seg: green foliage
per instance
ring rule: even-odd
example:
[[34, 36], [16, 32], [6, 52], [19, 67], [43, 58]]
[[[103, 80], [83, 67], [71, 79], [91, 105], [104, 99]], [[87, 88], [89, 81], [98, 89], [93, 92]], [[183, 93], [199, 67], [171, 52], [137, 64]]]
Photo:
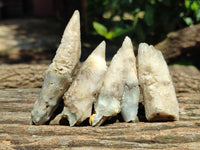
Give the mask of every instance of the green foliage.
[[115, 39], [121, 35], [125, 35], [126, 34], [130, 36], [134, 39], [136, 43], [143, 42], [147, 42], [151, 44], [155, 44], [165, 38], [168, 33], [172, 31], [177, 30], [184, 27], [193, 25], [200, 22], [200, 0], [186, 0], [182, 1], [176, 0], [87, 0], [87, 14], [88, 22], [93, 22], [93, 24], [89, 26], [91, 30], [95, 30], [96, 33], [105, 38], [109, 40]]
[[194, 23], [194, 21], [200, 21], [200, 1], [198, 0], [185, 0], [185, 8], [188, 10], [184, 13], [187, 14], [194, 14], [187, 17], [183, 17], [185, 22], [186, 22], [187, 25], [193, 25]]
[[147, 26], [152, 26], [154, 23], [154, 8], [150, 5], [146, 5], [145, 11], [146, 9], [145, 13], [144, 20]]
[[102, 36], [106, 37], [108, 33], [108, 32], [107, 28], [103, 25], [97, 22], [93, 22], [93, 26], [97, 33], [101, 35]]
[[124, 28], [117, 27], [113, 30], [112, 31], [108, 31], [108, 29], [103, 25], [97, 22], [93, 22], [93, 26], [96, 32], [100, 35], [104, 37], [109, 40], [111, 40], [123, 34], [128, 32], [128, 30], [126, 29], [122, 29]]

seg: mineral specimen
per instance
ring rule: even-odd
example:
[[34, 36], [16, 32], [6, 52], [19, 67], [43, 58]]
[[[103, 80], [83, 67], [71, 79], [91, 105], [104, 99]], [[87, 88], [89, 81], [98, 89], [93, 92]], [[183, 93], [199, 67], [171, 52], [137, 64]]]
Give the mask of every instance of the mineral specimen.
[[179, 120], [179, 108], [177, 100], [175, 91], [169, 71], [166, 63], [161, 52], [157, 50], [152, 46], [148, 46], [147, 44], [143, 43], [142, 42], [139, 46], [138, 55], [138, 66], [139, 82], [141, 86], [144, 99], [144, 103], [146, 116], [147, 120], [152, 121], [164, 121]]
[[[121, 106], [121, 113], [123, 118], [125, 122], [131, 122], [129, 121], [135, 122], [137, 116], [138, 110], [138, 104], [139, 100], [140, 92], [138, 84], [137, 76], [134, 77], [137, 77], [132, 79], [135, 79], [135, 83], [133, 87], [131, 88], [130, 88], [127, 86], [125, 86], [124, 93]], [[137, 72], [136, 73], [137, 75]]]
[[113, 58], [109, 67], [106, 73], [102, 87], [99, 94], [98, 99], [94, 106], [94, 113], [90, 118], [90, 124], [93, 126], [97, 126], [101, 125], [107, 118], [117, 115], [122, 109], [122, 115], [125, 121], [134, 121], [136, 117], [138, 106], [139, 95], [139, 91], [137, 75], [135, 63], [135, 57], [133, 51], [133, 47], [130, 38], [126, 37], [122, 45], [122, 46], [117, 53]]
[[89, 117], [91, 116], [92, 110], [92, 106], [94, 102], [95, 98], [95, 95], [98, 94], [103, 82], [104, 75], [107, 69], [105, 58], [105, 42], [103, 41], [92, 53], [83, 64], [78, 72], [78, 73], [72, 84], [69, 89], [64, 95], [64, 104], [65, 106], [63, 111], [62, 114], [63, 117], [68, 119], [70, 126], [72, 126], [76, 124], [79, 124]]
[[63, 35], [62, 39], [55, 56], [52, 63], [50, 65], [47, 70], [45, 74], [43, 86], [39, 97], [36, 101], [34, 105], [33, 109], [31, 112], [31, 118], [30, 123], [33, 124], [39, 125], [44, 124], [48, 121], [59, 104], [60, 101], [65, 91], [66, 91], [70, 84], [72, 79], [72, 75], [76, 66], [79, 61], [80, 56], [81, 52], [80, 31], [80, 19], [79, 12], [75, 11], [66, 28]]
[[[44, 81], [39, 98], [35, 102], [31, 115], [30, 124], [34, 124], [39, 125], [48, 123], [53, 117], [54, 112], [61, 102], [62, 96], [64, 100], [64, 108], [62, 112], [62, 118], [67, 118], [71, 127], [81, 123], [89, 117], [90, 117], [89, 121], [92, 126], [100, 126], [105, 120], [117, 115], [120, 111], [125, 122], [134, 122], [137, 116], [139, 96], [140, 96], [139, 83], [140, 83], [144, 100], [145, 111], [147, 120], [152, 121], [164, 121], [179, 120], [179, 107], [171, 77], [166, 63], [161, 52], [142, 42], [139, 46], [138, 55], [138, 72], [139, 82], [137, 77], [136, 60], [133, 50], [131, 39], [128, 37], [125, 38], [122, 46], [114, 56], [107, 71], [107, 68], [105, 58], [105, 42], [103, 41], [92, 53], [82, 65], [79, 69], [77, 65], [79, 61], [81, 53], [80, 26], [80, 19], [79, 12], [75, 11], [64, 32], [62, 39], [52, 63], [49, 66], [45, 74]], [[91, 116], [93, 104], [94, 104], [94, 112]]]

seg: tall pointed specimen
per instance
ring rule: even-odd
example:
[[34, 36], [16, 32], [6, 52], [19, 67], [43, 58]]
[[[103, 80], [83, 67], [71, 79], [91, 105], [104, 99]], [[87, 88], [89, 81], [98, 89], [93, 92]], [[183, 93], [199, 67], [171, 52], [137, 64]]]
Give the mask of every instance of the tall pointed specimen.
[[57, 108], [64, 93], [67, 89], [72, 81], [72, 75], [76, 66], [79, 61], [81, 52], [80, 30], [80, 16], [78, 11], [76, 10], [73, 15], [68, 24], [64, 32], [62, 39], [52, 63], [50, 65], [45, 73], [45, 75], [42, 89], [39, 98], [37, 99], [31, 112], [31, 118], [30, 123], [33, 124], [39, 125], [44, 124], [49, 120], [56, 108]]
[[112, 60], [104, 79], [103, 85], [99, 94], [98, 99], [94, 106], [95, 110], [94, 109], [94, 113], [90, 118], [90, 124], [93, 126], [98, 126], [100, 125], [108, 118], [116, 115], [122, 111], [122, 115], [125, 121], [134, 121], [136, 117], [138, 106], [139, 95], [139, 91], [137, 75], [135, 63], [135, 57], [133, 51], [133, 47], [130, 38], [126, 37], [122, 45], [122, 46], [115, 55]]
[[94, 104], [95, 97], [99, 92], [102, 85], [104, 76], [107, 69], [105, 58], [105, 42], [103, 41], [92, 53], [83, 64], [80, 69], [75, 79], [69, 89], [64, 95], [64, 104], [65, 106], [62, 113], [63, 117], [68, 119], [70, 126], [72, 126], [76, 124], [79, 124], [89, 117], [91, 116], [93, 102]]
[[179, 106], [177, 100], [175, 91], [169, 71], [166, 63], [161, 52], [157, 50], [152, 46], [149, 46], [149, 45], [145, 43], [141, 43], [139, 46], [138, 55], [138, 66], [139, 78], [139, 82], [141, 86], [144, 99], [144, 103], [146, 116], [147, 120], [152, 121], [168, 121], [179, 120]]

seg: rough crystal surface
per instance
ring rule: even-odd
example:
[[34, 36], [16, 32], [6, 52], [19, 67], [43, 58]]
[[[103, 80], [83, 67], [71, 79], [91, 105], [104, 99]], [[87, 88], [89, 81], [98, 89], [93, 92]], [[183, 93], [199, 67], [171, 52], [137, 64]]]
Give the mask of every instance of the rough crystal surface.
[[92, 112], [92, 106], [94, 102], [95, 98], [95, 95], [98, 94], [103, 82], [104, 75], [107, 69], [105, 58], [105, 42], [103, 41], [92, 53], [83, 64], [80, 69], [75, 79], [69, 89], [64, 95], [64, 102], [65, 106], [63, 111], [62, 113], [63, 117], [65, 117], [69, 120], [70, 126], [72, 126], [76, 124], [80, 124], [82, 122], [90, 116]]
[[[122, 109], [123, 111], [123, 116], [126, 121], [134, 121], [136, 116], [134, 115], [137, 110], [137, 107], [139, 96], [135, 99], [132, 99], [132, 94], [129, 90], [134, 90], [132, 89], [137, 88], [137, 92], [139, 92], [137, 75], [135, 63], [135, 57], [133, 51], [133, 47], [130, 38], [126, 37], [122, 45], [122, 46], [115, 55], [112, 60], [104, 79], [103, 85], [99, 94], [98, 99], [94, 106], [94, 113], [90, 118], [90, 122], [93, 126], [100, 125], [109, 117], [117, 115], [121, 110]], [[133, 103], [137, 103], [136, 105], [130, 105], [132, 106], [136, 106], [132, 108], [133, 109], [135, 109], [133, 114], [131, 109], [131, 107], [130, 109], [128, 105]], [[121, 108], [121, 103], [123, 103], [123, 107]], [[126, 86], [126, 90], [124, 91], [125, 86]], [[130, 117], [133, 116], [135, 117]]]
[[45, 124], [50, 118], [57, 107], [61, 99], [61, 98], [71, 82], [71, 77], [76, 66], [79, 61], [81, 52], [80, 31], [80, 16], [78, 11], [75, 11], [66, 28], [63, 35], [62, 39], [55, 56], [52, 63], [48, 68], [45, 74], [44, 80], [41, 92], [39, 98], [37, 99], [31, 112], [31, 118], [30, 123], [33, 124], [39, 125], [41, 124]]
[[146, 116], [147, 120], [152, 121], [158, 121], [179, 120], [179, 108], [177, 100], [175, 91], [169, 71], [166, 63], [161, 52], [157, 50], [152, 46], [150, 46], [145, 43], [141, 43], [139, 46], [138, 55], [138, 65], [139, 81], [141, 86], [144, 99], [144, 103]]

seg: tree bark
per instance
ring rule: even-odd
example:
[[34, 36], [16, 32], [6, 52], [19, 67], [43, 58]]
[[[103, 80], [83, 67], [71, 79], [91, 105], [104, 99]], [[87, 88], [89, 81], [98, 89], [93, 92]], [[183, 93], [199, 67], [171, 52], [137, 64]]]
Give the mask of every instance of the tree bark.
[[155, 48], [161, 50], [167, 62], [169, 63], [173, 62], [177, 60], [182, 56], [186, 55], [187, 53], [191, 53], [200, 49], [200, 24], [198, 24], [191, 27], [188, 27], [168, 34], [166, 39], [156, 45], [155, 44]]

